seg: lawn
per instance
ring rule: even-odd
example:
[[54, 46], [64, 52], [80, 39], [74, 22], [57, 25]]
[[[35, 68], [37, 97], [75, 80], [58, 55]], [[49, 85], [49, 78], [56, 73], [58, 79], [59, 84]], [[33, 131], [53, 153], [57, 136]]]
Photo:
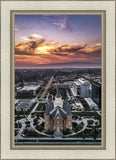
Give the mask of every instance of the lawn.
[[45, 103], [39, 103], [36, 109], [36, 111], [45, 111]]

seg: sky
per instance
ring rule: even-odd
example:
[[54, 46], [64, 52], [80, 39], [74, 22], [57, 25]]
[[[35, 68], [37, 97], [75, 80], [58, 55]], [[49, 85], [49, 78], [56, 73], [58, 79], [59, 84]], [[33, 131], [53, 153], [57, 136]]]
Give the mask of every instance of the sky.
[[101, 15], [15, 15], [15, 67], [18, 68], [97, 68], [101, 67]]

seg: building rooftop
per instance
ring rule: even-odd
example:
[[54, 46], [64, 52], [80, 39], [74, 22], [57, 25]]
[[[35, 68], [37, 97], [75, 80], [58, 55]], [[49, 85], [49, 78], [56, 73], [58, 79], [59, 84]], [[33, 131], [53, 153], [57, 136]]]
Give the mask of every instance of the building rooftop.
[[72, 116], [71, 111], [71, 107], [67, 99], [64, 101], [63, 108], [59, 107], [61, 106], [57, 106], [54, 108], [53, 102], [52, 104], [50, 99], [46, 105], [45, 114], [47, 116], [51, 115], [49, 116], [53, 119], [55, 116], [56, 115], [59, 113], [61, 115], [62, 119], [65, 119], [67, 115], [68, 116]]
[[30, 86], [25, 86], [21, 89], [19, 90], [22, 91], [28, 91], [33, 90], [33, 91], [40, 87], [40, 85], [28, 85]]
[[89, 81], [84, 79], [85, 78], [79, 78], [78, 80], [74, 82], [76, 85], [89, 84], [91, 83]]
[[78, 80], [74, 82], [76, 85], [81, 85], [81, 81], [80, 83]]
[[90, 98], [84, 98], [88, 105], [91, 106], [97, 106], [97, 104]]
[[80, 103], [82, 102], [76, 102], [76, 104], [75, 102], [76, 106], [80, 108], [84, 108], [82, 104]]
[[67, 114], [64, 109], [60, 108], [62, 107], [57, 106], [57, 107], [53, 109], [50, 113], [51, 120], [52, 119], [54, 119], [58, 113], [60, 115], [62, 119], [65, 119], [66, 118], [66, 114]]

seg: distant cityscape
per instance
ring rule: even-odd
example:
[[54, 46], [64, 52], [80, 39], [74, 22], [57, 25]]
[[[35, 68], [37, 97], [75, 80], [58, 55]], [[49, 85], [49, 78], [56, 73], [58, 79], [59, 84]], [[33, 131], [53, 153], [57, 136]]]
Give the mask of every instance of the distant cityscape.
[[15, 145], [71, 145], [101, 145], [101, 115], [102, 117], [101, 108], [102, 108], [101, 101], [101, 89], [102, 85], [101, 72], [101, 68], [56, 68], [52, 69], [15, 69]]

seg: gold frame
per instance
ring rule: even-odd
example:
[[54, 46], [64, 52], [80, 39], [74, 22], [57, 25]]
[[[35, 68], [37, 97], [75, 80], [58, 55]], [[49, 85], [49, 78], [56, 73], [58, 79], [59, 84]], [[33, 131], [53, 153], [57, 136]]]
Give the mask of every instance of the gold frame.
[[106, 56], [105, 58], [106, 44], [105, 40], [106, 34], [106, 13], [104, 10], [88, 11], [89, 10], [85, 11], [76, 11], [72, 10], [68, 11], [61, 10], [55, 11], [54, 10], [50, 11], [37, 11], [33, 10], [29, 11], [29, 10], [24, 11], [22, 10], [18, 11], [12, 10], [10, 13], [10, 23], [11, 21], [10, 27], [11, 31], [10, 29], [11, 36], [10, 34], [11, 40], [10, 46], [11, 48], [11, 53], [14, 53], [14, 29], [15, 15], [24, 14], [28, 15], [29, 14], [43, 14], [41, 15], [47, 14], [51, 15], [58, 14], [75, 15], [73, 14], [86, 14], [92, 15], [94, 14], [101, 15], [101, 19], [102, 23], [101, 22], [102, 28], [102, 33], [101, 37], [102, 41], [102, 100], [103, 98], [102, 105], [102, 143], [101, 147], [100, 145], [85, 145], [81, 146], [77, 145], [55, 145], [48, 145], [50, 146], [42, 145], [38, 146], [30, 145], [23, 146], [23, 145], [18, 146], [14, 145], [14, 105], [14, 70], [15, 72], [14, 63], [14, 54], [11, 54], [10, 61], [11, 62], [10, 67], [11, 74], [10, 75], [11, 82], [10, 85], [10, 103], [11, 101], [10, 108], [11, 112], [10, 119], [10, 127], [11, 125], [10, 132], [10, 138], [11, 136], [10, 143], [10, 148], [14, 150], [26, 150], [24, 149], [33, 150], [50, 150], [48, 149], [57, 150], [55, 149], [62, 150], [71, 150], [69, 149], [78, 150], [97, 150], [104, 150], [106, 147], [106, 122], [105, 120], [106, 110], [105, 106], [106, 102], [106, 90], [105, 92], [106, 84]]

